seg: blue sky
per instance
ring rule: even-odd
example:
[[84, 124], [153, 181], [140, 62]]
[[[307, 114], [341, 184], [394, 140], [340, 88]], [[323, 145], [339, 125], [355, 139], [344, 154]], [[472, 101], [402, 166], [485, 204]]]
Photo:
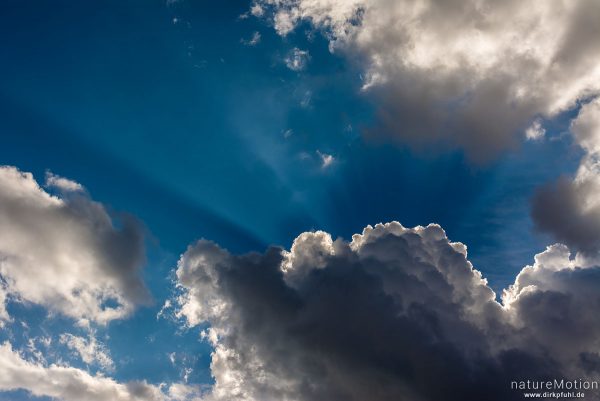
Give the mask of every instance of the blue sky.
[[[140, 308], [130, 317], [96, 329], [96, 337], [106, 343], [116, 367], [111, 375], [118, 381], [147, 380], [151, 383], [182, 380], [185, 368], [191, 368], [189, 383], [211, 384], [210, 344], [199, 341], [199, 330], [182, 328], [178, 322], [156, 316], [167, 299], [173, 296], [176, 262], [192, 241], [205, 237], [234, 253], [263, 252], [270, 244], [289, 248], [297, 234], [318, 229], [348, 239], [367, 225], [397, 220], [407, 227], [439, 223], [451, 240], [466, 243], [470, 260], [497, 293], [514, 281], [514, 276], [554, 239], [536, 229], [529, 214], [534, 190], [562, 175], [574, 175], [583, 153], [567, 132], [578, 107], [544, 120], [545, 140], [521, 140], [482, 163], [472, 161], [460, 146], [433, 144], [416, 147], [407, 142], [374, 138], [364, 133], [377, 126], [379, 105], [361, 88], [366, 78], [359, 62], [339, 52], [330, 52], [328, 38], [304, 21], [286, 36], [279, 35], [269, 20], [245, 14], [251, 8], [249, 1], [132, 1], [78, 2], [62, 1], [5, 1], [0, 9], [0, 38], [0, 163], [31, 173], [41, 183], [47, 171], [83, 184], [92, 198], [113, 213], [129, 212], [143, 223], [146, 231], [146, 261], [143, 275], [154, 302]], [[68, 317], [49, 316], [41, 306], [12, 303], [8, 312], [29, 328], [14, 324], [0, 333], [0, 340], [10, 339], [15, 348], [26, 346], [27, 339], [67, 331], [85, 335], [85, 329], [74, 327]], [[296, 71], [285, 64], [295, 48], [309, 52], [305, 67]], [[63, 347], [53, 350], [74, 367], [93, 370]], [[30, 399], [25, 391], [0, 393], [0, 400]], [[261, 38], [257, 44], [247, 44], [257, 31]], [[169, 362], [169, 353], [176, 353], [177, 363]], [[329, 165], [322, 163], [327, 155], [333, 156]]]

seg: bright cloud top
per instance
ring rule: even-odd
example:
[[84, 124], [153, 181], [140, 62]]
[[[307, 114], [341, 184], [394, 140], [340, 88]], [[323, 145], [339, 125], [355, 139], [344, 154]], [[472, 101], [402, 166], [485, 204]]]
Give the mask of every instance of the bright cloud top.
[[130, 315], [136, 304], [149, 302], [149, 294], [140, 275], [144, 257], [143, 234], [138, 224], [131, 217], [123, 216], [117, 227], [102, 205], [90, 199], [80, 184], [49, 174], [47, 186], [56, 188], [61, 195], [55, 197], [41, 188], [30, 173], [23, 173], [12, 167], [0, 167], [0, 317], [4, 322], [10, 319], [6, 310], [6, 301], [31, 303], [43, 306], [51, 312], [63, 314], [76, 320], [80, 324], [86, 325], [92, 322], [101, 324]]
[[[390, 136], [417, 144], [429, 141], [448, 142], [464, 147], [474, 160], [484, 160], [512, 145], [517, 134], [522, 135], [539, 117], [552, 118], [561, 112], [576, 107], [576, 103], [600, 92], [600, 26], [600, 3], [594, 0], [537, 2], [474, 0], [465, 1], [383, 0], [256, 0], [253, 9], [261, 9], [259, 16], [270, 18], [279, 35], [287, 35], [303, 22], [307, 22], [324, 32], [330, 42], [331, 50], [345, 54], [363, 70], [363, 89], [377, 99], [379, 124], [370, 134]], [[542, 131], [534, 126], [529, 133]]]
[[272, 248], [263, 254], [233, 255], [213, 243], [203, 240], [190, 247], [178, 262], [177, 277], [182, 292], [177, 301], [177, 313], [191, 327], [208, 321], [210, 328], [202, 332], [202, 337], [214, 345], [211, 368], [216, 382], [207, 400], [292, 400], [296, 401], [333, 400], [472, 400], [476, 399], [503, 400], [520, 399], [521, 393], [511, 392], [508, 383], [516, 378], [585, 378], [600, 372], [599, 353], [600, 319], [592, 306], [600, 302], [600, 269], [595, 261], [579, 256], [573, 259], [565, 245], [555, 245], [535, 257], [535, 264], [524, 268], [513, 286], [506, 290], [500, 305], [480, 273], [471, 266], [464, 244], [450, 242], [440, 226], [406, 228], [395, 222], [368, 228], [347, 242], [321, 231], [304, 233], [297, 237], [290, 251]]

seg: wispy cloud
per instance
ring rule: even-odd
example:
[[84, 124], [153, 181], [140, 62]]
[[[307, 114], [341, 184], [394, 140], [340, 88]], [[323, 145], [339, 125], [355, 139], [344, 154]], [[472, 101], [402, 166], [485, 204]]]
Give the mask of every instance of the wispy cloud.
[[293, 48], [286, 56], [284, 59], [286, 66], [291, 70], [296, 72], [301, 71], [305, 69], [310, 59], [310, 53], [306, 50], [302, 50], [298, 48]]
[[241, 43], [247, 46], [255, 46], [260, 43], [261, 39], [261, 35], [259, 31], [255, 31], [249, 39], [241, 39]]
[[333, 155], [322, 152], [318, 150], [316, 152], [320, 159], [321, 164], [321, 168], [325, 169], [329, 167], [334, 163], [335, 159]]

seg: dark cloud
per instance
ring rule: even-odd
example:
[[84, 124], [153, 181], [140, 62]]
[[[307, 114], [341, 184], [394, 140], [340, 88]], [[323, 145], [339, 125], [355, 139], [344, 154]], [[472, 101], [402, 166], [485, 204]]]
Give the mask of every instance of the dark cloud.
[[[535, 265], [524, 268], [513, 286], [504, 293], [503, 305], [495, 301], [495, 294], [468, 261], [464, 244], [449, 242], [441, 228], [435, 225], [406, 229], [395, 222], [366, 229], [349, 243], [321, 232], [300, 234], [289, 252], [273, 247], [264, 253], [235, 256], [207, 241], [199, 241], [182, 256], [177, 273], [179, 284], [183, 291], [179, 299], [179, 314], [192, 326], [207, 321], [211, 327], [201, 333], [215, 346], [211, 368], [216, 381], [209, 400], [414, 400], [502, 400], [521, 399], [521, 394], [510, 389], [510, 380], [576, 377], [594, 368], [596, 339], [600, 333], [600, 320], [591, 312], [590, 303], [600, 305], [598, 268], [575, 268], [566, 247], [556, 246], [537, 256]], [[586, 290], [578, 292], [582, 282]]]
[[552, 233], [557, 239], [575, 249], [590, 253], [600, 249], [600, 205], [584, 210], [581, 205], [585, 203], [585, 191], [578, 185], [566, 177], [562, 177], [557, 182], [545, 185], [536, 192], [532, 201], [532, 217], [539, 230]]
[[579, 145], [585, 152], [574, 178], [561, 177], [554, 183], [548, 184], [540, 188], [536, 193], [532, 201], [532, 217], [538, 229], [551, 234], [558, 240], [577, 250], [590, 254], [600, 252], [600, 202], [598, 196], [600, 189], [600, 97], [583, 104], [576, 118], [572, 121], [570, 129]]

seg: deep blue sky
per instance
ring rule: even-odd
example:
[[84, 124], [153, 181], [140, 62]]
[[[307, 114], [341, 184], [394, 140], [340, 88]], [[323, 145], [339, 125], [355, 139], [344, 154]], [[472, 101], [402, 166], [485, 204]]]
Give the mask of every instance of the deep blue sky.
[[[471, 165], [461, 153], [427, 149], [416, 152], [397, 144], [372, 143], [361, 136], [361, 130], [370, 124], [375, 109], [360, 92], [359, 72], [328, 50], [326, 41], [317, 34], [309, 41], [301, 31], [282, 39], [262, 20], [238, 17], [250, 7], [248, 1], [166, 3], [158, 0], [88, 2], [7, 0], [3, 3], [0, 22], [0, 164], [14, 165], [41, 180], [46, 169], [84, 184], [93, 198], [118, 211], [128, 211], [144, 222], [150, 234], [146, 276], [156, 302], [127, 321], [114, 323], [106, 331], [115, 361], [122, 359], [115, 376], [119, 379], [147, 378], [153, 380], [176, 379], [180, 372], [169, 366], [165, 353], [182, 348], [195, 357], [195, 381], [208, 380], [208, 346], [197, 341], [197, 333], [180, 333], [175, 325], [158, 324], [154, 316], [172, 289], [169, 275], [186, 246], [200, 237], [214, 240], [236, 253], [263, 249], [271, 243], [289, 247], [294, 237], [304, 230], [319, 229], [347, 238], [368, 224], [396, 220], [407, 226], [437, 222], [445, 228], [451, 240], [465, 242], [473, 265], [483, 272], [497, 291], [512, 282], [517, 271], [551, 241], [534, 231], [529, 216], [529, 200], [535, 187], [575, 168], [579, 157], [561, 133], [566, 127], [559, 121], [548, 130], [551, 140], [526, 143], [486, 165]], [[305, 71], [289, 71], [282, 59], [294, 47], [309, 50], [311, 58]], [[36, 310], [21, 312], [40, 321], [42, 329], [52, 330], [65, 322], [47, 320]], [[316, 150], [335, 156], [335, 163], [323, 170]], [[255, 47], [241, 43], [257, 30], [263, 38]], [[176, 334], [180, 342], [167, 341]]]

